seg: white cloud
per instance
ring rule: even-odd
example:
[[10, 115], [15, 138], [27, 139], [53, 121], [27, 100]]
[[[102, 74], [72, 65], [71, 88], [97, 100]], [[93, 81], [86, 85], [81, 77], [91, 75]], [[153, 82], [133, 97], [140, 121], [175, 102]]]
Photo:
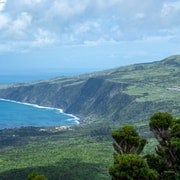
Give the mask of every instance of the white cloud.
[[73, 27], [74, 31], [74, 33], [78, 35], [93, 31], [97, 32], [100, 28], [100, 24], [98, 22], [88, 21], [84, 23], [77, 24]]
[[88, 1], [83, 1], [77, 0], [71, 1], [73, 0], [65, 0], [63, 1], [55, 0], [52, 5], [47, 14], [51, 17], [55, 17], [60, 16], [62, 18], [70, 18], [75, 16], [84, 12]]
[[56, 41], [54, 37], [54, 35], [47, 31], [40, 28], [39, 28], [37, 32], [34, 36], [34, 38], [31, 44], [32, 47], [43, 47], [49, 45], [54, 44]]
[[22, 0], [22, 2], [24, 2], [26, 4], [30, 5], [34, 4], [43, 3], [43, 0]]
[[95, 40], [90, 40], [92, 41], [88, 40], [90, 41], [85, 41], [84, 40], [83, 45], [88, 46], [97, 46], [103, 44], [110, 43], [110, 44], [114, 43], [114, 41], [110, 41], [109, 39], [108, 41], [105, 39], [100, 37]]
[[4, 8], [6, 4], [6, 1], [8, 0], [0, 0], [0, 11], [4, 10]]
[[173, 35], [169, 35], [165, 36], [161, 35], [156, 35], [152, 36], [149, 36], [145, 37], [147, 36], [143, 37], [142, 41], [145, 42], [160, 42], [169, 41], [173, 39], [175, 37]]
[[143, 19], [147, 16], [143, 13], [139, 13], [135, 14], [135, 19]]
[[174, 1], [172, 2], [165, 2], [163, 5], [161, 12], [161, 17], [160, 15], [162, 22], [162, 24], [165, 26], [180, 26], [180, 1]]
[[47, 3], [45, 2], [49, 0], [17, 0], [14, 2], [7, 2], [10, 4], [16, 5], [15, 4], [18, 6], [20, 7], [18, 8], [25, 7], [29, 7], [27, 6], [31, 7], [35, 5]]
[[[179, 39], [179, 31], [176, 29], [180, 29], [180, 1], [163, 0], [159, 1], [155, 0], [94, 0], [20, 0], [12, 1], [0, 0], [0, 42], [5, 41], [10, 42], [15, 41], [16, 45], [22, 46], [29, 43], [29, 47], [42, 47], [46, 45], [50, 45], [59, 43], [59, 45], [70, 44], [76, 45], [85, 44], [96, 44], [107, 42], [138, 41], [138, 40], [157, 41], [169, 41], [173, 39]], [[20, 39], [23, 43], [16, 41]]]
[[176, 1], [174, 2], [167, 2], [163, 4], [163, 7], [161, 11], [161, 15], [164, 17], [165, 15], [165, 17], [171, 14], [171, 13], [175, 14], [173, 13], [180, 13], [180, 1]]
[[97, 8], [102, 10], [108, 8], [112, 6], [122, 4], [120, 3], [124, 1], [122, 0], [105, 0], [107, 1], [103, 0], [97, 0], [93, 1], [93, 2]]
[[19, 17], [18, 17], [13, 21], [12, 22], [11, 26], [9, 30], [10, 34], [16, 38], [18, 38], [26, 35], [26, 31], [27, 32], [29, 27], [31, 24], [32, 19], [31, 15], [30, 15], [26, 12], [22, 12]]
[[5, 14], [0, 14], [0, 30], [8, 25], [8, 23], [10, 20], [10, 18]]

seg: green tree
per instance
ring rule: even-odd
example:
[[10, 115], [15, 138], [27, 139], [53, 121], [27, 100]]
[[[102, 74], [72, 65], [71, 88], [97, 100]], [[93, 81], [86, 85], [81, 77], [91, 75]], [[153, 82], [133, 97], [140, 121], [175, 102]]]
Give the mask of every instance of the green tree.
[[114, 140], [113, 146], [115, 151], [115, 152], [116, 155], [121, 154], [125, 154], [123, 153], [130, 154], [140, 154], [142, 151], [147, 142], [147, 140], [143, 138], [140, 137], [133, 126], [125, 125], [122, 129], [113, 131], [112, 136]]
[[122, 154], [115, 157], [114, 165], [111, 168], [110, 166], [109, 172], [112, 177], [112, 180], [149, 180], [153, 180], [157, 179], [158, 175], [156, 171], [149, 168], [149, 167], [145, 160], [140, 157], [139, 155], [135, 154]]
[[172, 149], [173, 149], [173, 153], [175, 157], [176, 161], [176, 167], [179, 171], [180, 169], [179, 165], [180, 167], [180, 119], [174, 119], [173, 122], [170, 133], [171, 139], [170, 138]]
[[166, 166], [165, 162], [157, 155], [155, 154], [147, 154], [149, 155], [145, 155], [144, 157], [146, 160], [148, 164], [151, 169], [155, 169], [159, 174], [161, 176], [163, 176], [164, 171], [167, 169]]
[[169, 143], [170, 136], [169, 129], [171, 126], [173, 122], [173, 118], [169, 113], [165, 112], [166, 113], [161, 112], [157, 112], [159, 113], [155, 113], [152, 117], [151, 115], [149, 126], [150, 126], [150, 130], [152, 131], [159, 142], [162, 146], [168, 146], [170, 142]]
[[113, 131], [112, 136], [114, 140], [113, 146], [115, 151], [114, 162], [113, 166], [111, 166], [109, 170], [109, 174], [111, 175], [113, 180], [119, 180], [121, 179], [126, 180], [143, 179], [141, 180], [152, 179], [157, 179], [158, 173], [154, 170], [150, 169], [148, 165], [145, 160], [141, 157], [139, 155], [142, 151], [147, 142], [146, 139], [140, 137], [139, 135], [133, 126], [126, 125], [122, 129]]
[[[162, 173], [159, 168], [159, 172], [163, 178], [167, 177], [169, 173], [171, 177], [172, 180], [173, 178], [172, 173], [175, 177], [179, 177], [179, 164], [180, 144], [180, 120], [178, 119], [173, 119], [173, 118], [169, 113], [165, 112], [158, 112], [151, 116], [149, 125], [151, 130], [154, 134], [159, 143], [155, 149], [158, 156], [160, 162], [163, 162], [164, 167], [164, 171]], [[152, 163], [151, 166], [157, 166], [153, 163], [153, 159], [151, 155], [151, 158], [147, 159], [149, 162], [149, 164]]]
[[125, 126], [119, 130], [113, 131], [112, 136], [114, 140], [113, 144], [116, 156], [114, 158], [114, 163], [112, 167], [110, 167], [109, 172], [113, 180], [118, 180], [122, 179], [126, 180], [137, 179], [157, 179], [157, 178], [165, 180], [172, 180], [180, 178], [179, 174], [180, 168], [180, 119], [174, 119], [169, 113], [165, 112], [159, 112], [151, 116], [149, 125], [151, 130], [154, 134], [159, 143], [155, 149], [157, 154], [147, 155], [145, 156], [146, 160], [139, 156], [143, 149], [146, 143], [146, 140], [140, 137], [133, 126]]

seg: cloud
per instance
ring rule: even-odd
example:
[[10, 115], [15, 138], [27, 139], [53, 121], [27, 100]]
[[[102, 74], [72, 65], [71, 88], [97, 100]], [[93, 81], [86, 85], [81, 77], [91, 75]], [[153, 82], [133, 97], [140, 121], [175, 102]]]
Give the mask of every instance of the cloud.
[[167, 2], [163, 4], [163, 7], [161, 11], [161, 15], [164, 17], [166, 17], [170, 15], [171, 14], [175, 14], [180, 12], [180, 1], [176, 1], [174, 2]]
[[35, 5], [41, 3], [43, 3], [43, 0], [22, 0], [22, 4], [24, 1], [25, 4], [32, 5], [32, 4]]
[[27, 35], [26, 33], [28, 29], [31, 25], [32, 18], [31, 15], [30, 16], [27, 12], [23, 12], [14, 20], [13, 20], [9, 29], [9, 33], [15, 38], [21, 38], [26, 36]]
[[47, 14], [48, 14], [48, 16], [64, 18], [67, 19], [67, 18], [71, 18], [80, 14], [84, 12], [86, 8], [87, 2], [89, 1], [83, 1], [77, 0], [71, 1], [73, 0], [67, 0], [61, 1], [55, 0], [52, 4], [51, 8], [50, 9]]
[[8, 0], [0, 0], [0, 10], [1, 12], [4, 8], [6, 4], [6, 1]]
[[162, 22], [164, 26], [171, 26], [173, 25], [180, 26], [180, 1], [174, 1], [172, 2], [168, 2], [164, 3], [161, 11], [161, 16]]
[[34, 38], [32, 42], [31, 41], [31, 46], [34, 47], [43, 47], [48, 45], [52, 45], [52, 44], [56, 43], [56, 38], [55, 40], [54, 35], [47, 31], [40, 28], [39, 28], [35, 35], [34, 34]]
[[6, 48], [13, 47], [9, 44], [18, 43], [15, 45], [23, 48], [30, 47], [43, 47], [47, 45], [84, 45], [82, 44], [89, 45], [110, 42], [115, 42], [117, 43], [127, 41], [158, 41], [172, 41], [177, 43], [179, 38], [180, 20], [180, 2], [177, 0], [163, 0], [159, 1], [155, 0], [94, 0], [28, 0], [18, 0], [14, 1], [8, 0], [0, 0], [0, 42], [9, 42]]
[[8, 16], [9, 15], [4, 14], [0, 14], [0, 31], [3, 27], [4, 29], [8, 24], [8, 23], [10, 20]]
[[139, 20], [137, 19], [143, 19], [147, 16], [143, 13], [138, 13], [136, 14], [135, 15], [135, 19]]
[[145, 35], [141, 41], [144, 42], [163, 42], [166, 41], [164, 42], [172, 40], [174, 37], [173, 35], [164, 36], [162, 35], [156, 35], [152, 36], [148, 36], [146, 37]]
[[111, 8], [113, 6], [119, 5], [118, 6], [125, 0], [105, 0], [107, 1], [101, 0], [95, 0], [90, 3], [93, 3], [95, 7], [99, 10], [103, 10]]

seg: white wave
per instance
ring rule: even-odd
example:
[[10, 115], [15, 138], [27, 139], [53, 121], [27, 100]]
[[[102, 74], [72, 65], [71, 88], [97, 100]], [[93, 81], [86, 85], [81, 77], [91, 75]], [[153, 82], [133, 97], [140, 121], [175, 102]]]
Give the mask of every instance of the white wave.
[[79, 119], [80, 118], [75, 118], [73, 117], [68, 119], [65, 121], [70, 121], [68, 122], [74, 121], [77, 123], [75, 124], [80, 124]]
[[73, 120], [77, 123], [75, 124], [80, 124], [79, 120], [81, 119], [76, 116], [72, 114], [66, 113], [65, 114], [62, 110], [61, 114], [62, 113], [71, 117], [73, 117], [66, 120], [68, 121], [72, 121]]
[[42, 106], [35, 104], [28, 103], [16, 101], [7, 99], [0, 98], [1, 101], [13, 102], [14, 103], [21, 104], [34, 107], [42, 109], [56, 110], [60, 113], [71, 117], [73, 117], [68, 119], [72, 119], [77, 123], [75, 124], [79, 124], [79, 118], [76, 116], [72, 114], [65, 113], [64, 114], [63, 109], [50, 107]]

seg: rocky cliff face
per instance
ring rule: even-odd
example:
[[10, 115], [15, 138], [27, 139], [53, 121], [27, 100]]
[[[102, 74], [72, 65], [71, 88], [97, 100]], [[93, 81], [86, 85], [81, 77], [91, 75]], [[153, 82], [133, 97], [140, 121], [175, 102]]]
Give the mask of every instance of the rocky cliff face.
[[111, 117], [115, 114], [117, 114], [120, 110], [124, 108], [134, 101], [135, 98], [126, 94], [123, 92], [127, 86], [127, 84], [121, 83], [116, 83], [108, 81], [102, 78], [90, 78], [85, 81], [74, 85], [67, 85], [65, 86], [61, 83], [49, 84], [51, 83], [45, 82], [21, 86], [6, 88], [8, 89], [0, 89], [0, 97], [17, 101], [31, 103], [45, 106], [49, 106], [61, 108], [66, 112], [78, 115], [85, 117], [95, 114], [98, 116], [102, 116]]
[[132, 102], [135, 98], [124, 93], [123, 92], [127, 86], [126, 84], [116, 83], [111, 82], [100, 78], [89, 78], [84, 84], [81, 88], [76, 97], [67, 109], [66, 109], [68, 112], [86, 115], [92, 114], [96, 114], [102, 116], [110, 116], [117, 111], [125, 107]]

